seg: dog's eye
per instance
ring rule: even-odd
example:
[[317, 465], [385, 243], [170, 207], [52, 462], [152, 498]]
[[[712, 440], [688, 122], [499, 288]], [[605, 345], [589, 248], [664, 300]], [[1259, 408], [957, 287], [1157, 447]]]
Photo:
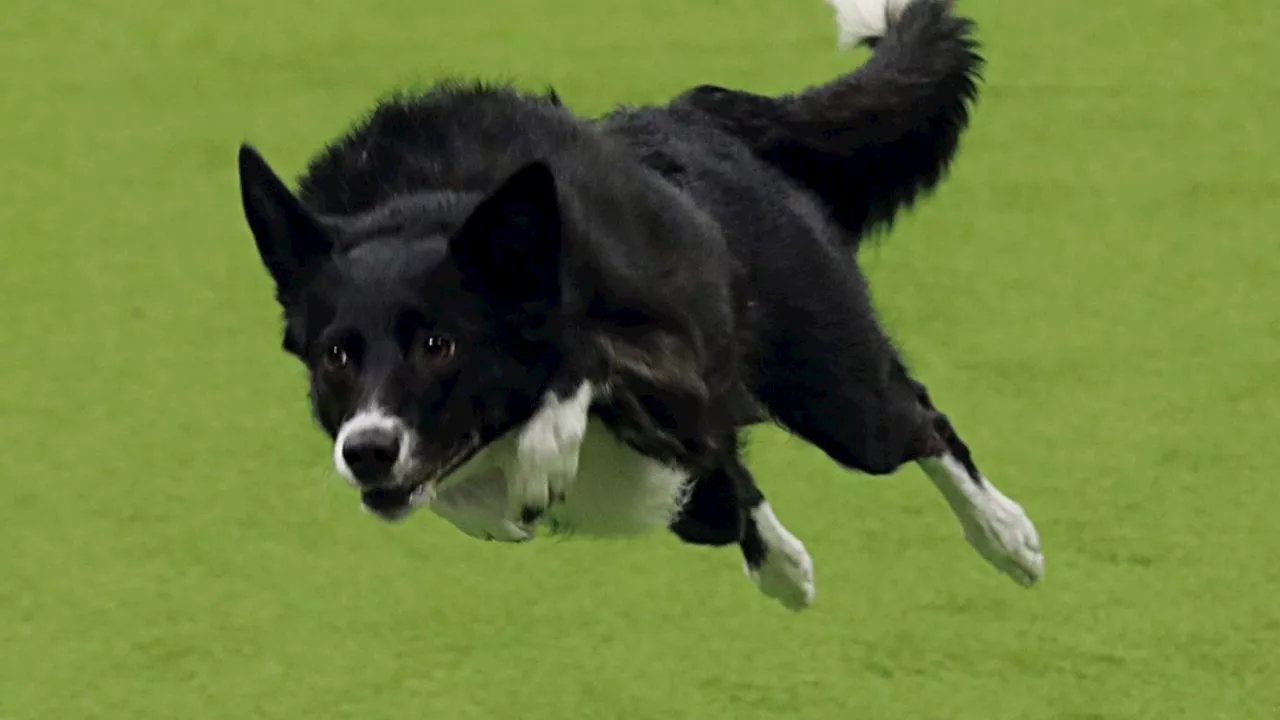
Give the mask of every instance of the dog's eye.
[[419, 344], [419, 355], [426, 363], [437, 366], [443, 365], [453, 358], [456, 350], [456, 344], [452, 339], [445, 335], [433, 333], [423, 337]]
[[350, 360], [348, 354], [341, 346], [334, 345], [327, 348], [322, 355], [322, 361], [326, 369], [332, 371], [338, 371], [346, 368]]

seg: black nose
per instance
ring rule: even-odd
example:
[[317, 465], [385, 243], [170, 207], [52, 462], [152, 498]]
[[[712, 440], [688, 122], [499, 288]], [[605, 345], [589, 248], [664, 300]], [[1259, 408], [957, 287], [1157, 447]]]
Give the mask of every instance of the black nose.
[[383, 428], [369, 428], [355, 432], [345, 440], [342, 451], [343, 457], [355, 478], [360, 483], [366, 485], [374, 485], [386, 482], [398, 458], [400, 449], [400, 436], [398, 432]]

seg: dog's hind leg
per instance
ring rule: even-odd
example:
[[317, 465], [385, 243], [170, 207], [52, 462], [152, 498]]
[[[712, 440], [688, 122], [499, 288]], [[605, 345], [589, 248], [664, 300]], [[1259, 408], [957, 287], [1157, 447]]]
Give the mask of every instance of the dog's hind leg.
[[1001, 493], [981, 472], [946, 416], [934, 407], [923, 385], [911, 378], [890, 342], [879, 327], [853, 276], [832, 277], [829, 286], [855, 291], [819, 299], [800, 290], [793, 298], [805, 304], [775, 307], [770, 342], [760, 365], [761, 397], [780, 424], [820, 448], [840, 465], [874, 475], [890, 474], [907, 462], [917, 462], [937, 487], [961, 523], [967, 540], [985, 559], [1023, 585], [1032, 585], [1043, 575], [1043, 560], [1037, 531], [1021, 506]]
[[918, 463], [941, 493], [961, 523], [966, 539], [990, 563], [1022, 585], [1029, 586], [1037, 582], [1044, 574], [1044, 559], [1037, 530], [1021, 505], [1006, 496], [979, 471], [968, 448], [955, 431], [947, 417], [934, 407], [923, 384], [908, 378], [920, 403], [931, 415], [934, 435], [946, 450], [918, 459]]
[[680, 515], [670, 528], [684, 542], [701, 545], [721, 546], [737, 543], [743, 555], [745, 572], [761, 592], [792, 610], [803, 610], [811, 604], [815, 593], [813, 563], [804, 545], [783, 526], [741, 460], [735, 456], [726, 461], [722, 466], [695, 477], [689, 495]]

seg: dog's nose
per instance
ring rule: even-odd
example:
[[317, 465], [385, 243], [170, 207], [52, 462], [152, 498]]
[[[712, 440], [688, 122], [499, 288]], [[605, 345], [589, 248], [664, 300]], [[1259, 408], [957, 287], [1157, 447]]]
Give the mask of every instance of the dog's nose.
[[363, 429], [351, 434], [343, 444], [342, 455], [355, 479], [363, 485], [374, 485], [386, 482], [399, 456], [401, 442], [399, 433], [391, 429], [374, 427]]

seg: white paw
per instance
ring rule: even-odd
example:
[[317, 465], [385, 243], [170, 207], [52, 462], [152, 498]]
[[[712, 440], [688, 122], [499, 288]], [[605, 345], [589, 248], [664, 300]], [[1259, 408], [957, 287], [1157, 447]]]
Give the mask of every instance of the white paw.
[[815, 595], [814, 569], [812, 560], [801, 541], [789, 532], [777, 519], [769, 505], [765, 503], [751, 513], [766, 550], [764, 561], [757, 569], [744, 562], [744, 570], [762, 593], [777, 600], [788, 609], [799, 611], [811, 605]]
[[952, 455], [921, 459], [920, 465], [941, 493], [962, 525], [966, 539], [977, 552], [994, 566], [1025, 587], [1033, 585], [1044, 575], [1044, 560], [1037, 531], [1021, 505], [1005, 496], [987, 479], [970, 477], [965, 465]]
[[1033, 585], [1044, 575], [1044, 559], [1037, 530], [1022, 506], [1004, 495], [993, 485], [984, 481], [983, 491], [972, 496], [972, 511], [958, 513], [966, 539], [976, 551], [997, 568], [1025, 587]]
[[474, 475], [437, 493], [431, 501], [429, 507], [432, 512], [448, 521], [464, 533], [480, 539], [504, 542], [521, 542], [531, 539], [532, 533], [505, 518], [507, 503], [507, 487], [505, 479], [501, 473], [495, 471]]
[[581, 446], [585, 437], [592, 394], [590, 385], [584, 383], [575, 394], [562, 399], [549, 394], [539, 411], [521, 428], [516, 439], [515, 454], [507, 473], [509, 488], [506, 513], [507, 519], [524, 526], [544, 513], [552, 503], [565, 495], [577, 473]]

